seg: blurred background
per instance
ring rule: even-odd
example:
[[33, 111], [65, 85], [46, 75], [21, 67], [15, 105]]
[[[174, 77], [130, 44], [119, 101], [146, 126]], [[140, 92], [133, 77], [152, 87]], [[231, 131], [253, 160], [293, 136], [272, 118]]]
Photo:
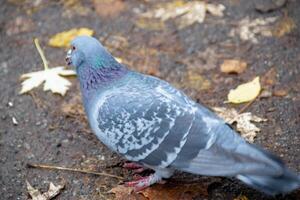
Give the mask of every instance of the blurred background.
[[[256, 124], [262, 130], [256, 136], [254, 142], [274, 152], [286, 162], [288, 166], [300, 172], [300, 51], [300, 0], [220, 0], [208, 1], [108, 0], [50, 0], [1, 0], [0, 9], [0, 118], [0, 186], [1, 199], [29, 199], [26, 180], [42, 192], [46, 192], [50, 182], [57, 184], [63, 183], [66, 187], [55, 199], [126, 199], [144, 199], [146, 194], [119, 196], [108, 192], [120, 183], [117, 179], [77, 173], [27, 168], [27, 163], [40, 163], [98, 171], [102, 171], [131, 179], [132, 174], [120, 167], [122, 162], [118, 155], [112, 153], [98, 141], [89, 128], [82, 108], [78, 84], [76, 77], [69, 78], [72, 84], [65, 96], [44, 92], [40, 86], [23, 95], [19, 94], [21, 88], [20, 75], [27, 73], [43, 70], [42, 61], [32, 39], [38, 38], [50, 67], [64, 66], [66, 53], [70, 39], [82, 28], [95, 37], [122, 63], [131, 69], [167, 80], [195, 100], [209, 107], [222, 107], [249, 112], [267, 119], [267, 122]], [[190, 176], [179, 172], [166, 187], [178, 183], [175, 187], [186, 192], [185, 199], [275, 199], [248, 188], [236, 180]], [[225, 104], [228, 92], [240, 84], [251, 81], [258, 76], [263, 89], [259, 96], [249, 104]], [[300, 192], [296, 192], [276, 199], [300, 199]], [[166, 193], [164, 188], [157, 188], [157, 195]], [[171, 199], [180, 199], [175, 193], [169, 191]], [[202, 186], [205, 190], [195, 189], [195, 184]], [[147, 199], [158, 199], [153, 193]]]

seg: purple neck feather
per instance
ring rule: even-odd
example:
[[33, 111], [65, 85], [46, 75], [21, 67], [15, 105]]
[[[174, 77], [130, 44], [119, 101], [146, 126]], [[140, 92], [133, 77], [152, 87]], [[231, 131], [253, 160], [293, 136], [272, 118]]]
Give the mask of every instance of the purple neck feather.
[[97, 92], [97, 89], [103, 86], [107, 85], [120, 78], [124, 76], [128, 71], [129, 70], [120, 64], [118, 62], [117, 65], [112, 66], [100, 67], [92, 67], [89, 65], [81, 67], [80, 71], [78, 70], [79, 77], [81, 88], [81, 89], [84, 99], [89, 99], [90, 96], [95, 92]]

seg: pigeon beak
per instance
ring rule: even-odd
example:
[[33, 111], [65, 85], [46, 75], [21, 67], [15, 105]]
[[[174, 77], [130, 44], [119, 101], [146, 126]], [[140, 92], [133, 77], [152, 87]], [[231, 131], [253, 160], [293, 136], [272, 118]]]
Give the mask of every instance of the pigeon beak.
[[69, 51], [68, 49], [67, 55], [65, 59], [65, 60], [67, 64], [67, 65], [71, 65], [72, 63], [71, 57], [72, 53], [72, 52], [71, 48]]

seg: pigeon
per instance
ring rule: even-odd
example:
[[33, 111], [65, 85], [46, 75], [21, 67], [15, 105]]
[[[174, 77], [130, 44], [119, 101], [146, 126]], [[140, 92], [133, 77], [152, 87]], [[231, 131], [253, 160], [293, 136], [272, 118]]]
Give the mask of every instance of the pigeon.
[[84, 108], [91, 128], [99, 140], [112, 150], [133, 163], [126, 166], [130, 168], [138, 168], [143, 167], [152, 169], [154, 173], [129, 182], [125, 185], [130, 186], [139, 191], [172, 176], [175, 170], [199, 175], [212, 176], [235, 177], [250, 186], [269, 195], [284, 194], [300, 187], [300, 177], [295, 173], [289, 170], [279, 158], [265, 150], [253, 144], [248, 143], [223, 120], [205, 106], [195, 102], [185, 94], [167, 82], [153, 76], [146, 75], [129, 69], [117, 61], [102, 45], [97, 39], [89, 36], [78, 36], [71, 43], [71, 49], [67, 52], [66, 63], [75, 67], [79, 79]]

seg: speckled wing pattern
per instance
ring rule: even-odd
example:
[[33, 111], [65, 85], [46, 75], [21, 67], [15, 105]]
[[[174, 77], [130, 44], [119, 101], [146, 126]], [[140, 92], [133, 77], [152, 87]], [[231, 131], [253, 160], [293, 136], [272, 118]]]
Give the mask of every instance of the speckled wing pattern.
[[101, 133], [100, 139], [108, 146], [129, 160], [140, 162], [149, 166], [160, 168], [170, 167], [193, 173], [209, 175], [220, 175], [233, 176], [245, 169], [236, 159], [238, 157], [247, 157], [247, 145], [243, 139], [238, 136], [235, 132], [213, 113], [199, 104], [195, 103], [182, 93], [164, 81], [148, 76], [141, 75], [133, 78], [122, 86], [110, 89], [108, 93], [102, 97], [101, 104], [99, 107], [97, 120], [99, 129]]
[[104, 97], [105, 99], [99, 109], [99, 114], [97, 120], [99, 124], [98, 127], [105, 138], [109, 138], [109, 146], [119, 153], [123, 155], [128, 159], [134, 161], [138, 161], [151, 166], [166, 167], [175, 160], [186, 141], [195, 119], [195, 114], [197, 109], [196, 105], [177, 90], [171, 87], [166, 83], [152, 77], [145, 76], [143, 79], [135, 80]]

